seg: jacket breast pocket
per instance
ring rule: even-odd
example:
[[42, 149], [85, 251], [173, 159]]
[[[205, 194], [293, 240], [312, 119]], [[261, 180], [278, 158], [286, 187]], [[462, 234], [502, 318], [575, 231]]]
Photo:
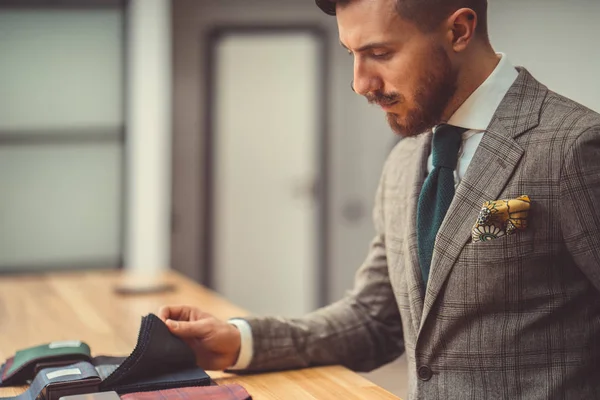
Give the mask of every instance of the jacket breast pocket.
[[465, 245], [449, 276], [446, 288], [446, 294], [451, 298], [458, 298], [467, 299], [465, 305], [467, 309], [473, 308], [479, 312], [508, 312], [518, 309], [519, 305], [517, 300], [522, 298], [523, 293], [519, 293], [540, 279], [540, 274], [546, 274], [544, 265], [534, 251], [534, 241], [530, 236], [516, 234], [489, 241], [472, 243]]
[[534, 242], [532, 237], [525, 232], [519, 232], [514, 234], [501, 237], [493, 240], [478, 242], [470, 242], [464, 247], [460, 257], [464, 261], [474, 261], [480, 263], [485, 263], [490, 260], [498, 261], [516, 259], [526, 257], [534, 252]]

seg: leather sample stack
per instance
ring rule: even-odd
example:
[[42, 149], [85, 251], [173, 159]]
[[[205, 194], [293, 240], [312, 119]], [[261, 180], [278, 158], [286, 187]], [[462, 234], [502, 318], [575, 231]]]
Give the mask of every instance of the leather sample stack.
[[[31, 383], [29, 389], [21, 395], [6, 399], [25, 400], [58, 400], [62, 397], [104, 392], [114, 392], [118, 395], [146, 393], [144, 399], [160, 398], [161, 394], [156, 392], [156, 398], [150, 392], [177, 389], [167, 394], [175, 400], [178, 390], [191, 387], [197, 391], [200, 387], [212, 385], [212, 381], [205, 371], [196, 366], [195, 355], [186, 343], [172, 334], [161, 320], [153, 314], [143, 317], [136, 346], [128, 357], [116, 357], [102, 356], [91, 358], [90, 346], [78, 341], [55, 342], [18, 351], [15, 356], [8, 359], [0, 368], [0, 386], [11, 386]], [[243, 399], [244, 397], [217, 397], [219, 399]], [[192, 398], [203, 399], [197, 393]], [[232, 394], [237, 395], [240, 391], [236, 389]]]

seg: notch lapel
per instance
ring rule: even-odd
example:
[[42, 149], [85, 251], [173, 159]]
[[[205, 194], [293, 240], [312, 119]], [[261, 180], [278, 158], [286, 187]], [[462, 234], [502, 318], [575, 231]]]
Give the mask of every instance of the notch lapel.
[[485, 201], [497, 199], [512, 176], [523, 154], [523, 150], [516, 141], [516, 137], [538, 125], [541, 106], [548, 90], [533, 78], [525, 69], [519, 68], [519, 76], [504, 98], [484, 135], [467, 171], [456, 192], [447, 214], [437, 234], [431, 266], [431, 270], [424, 301], [423, 315], [421, 319], [420, 330], [422, 330], [432, 308], [456, 260], [471, 237], [471, 230]]
[[407, 211], [406, 216], [407, 220], [405, 224], [406, 230], [405, 235], [406, 239], [404, 252], [408, 255], [404, 258], [406, 265], [406, 276], [411, 313], [414, 317], [412, 320], [414, 331], [416, 334], [419, 329], [421, 317], [423, 313], [423, 296], [424, 288], [418, 256], [418, 248], [416, 227], [417, 205], [421, 190], [427, 175], [427, 163], [431, 148], [432, 133], [428, 132], [420, 139], [420, 144], [414, 152], [415, 159], [413, 161], [416, 166], [416, 172], [409, 183], [410, 193], [407, 203], [405, 206]]

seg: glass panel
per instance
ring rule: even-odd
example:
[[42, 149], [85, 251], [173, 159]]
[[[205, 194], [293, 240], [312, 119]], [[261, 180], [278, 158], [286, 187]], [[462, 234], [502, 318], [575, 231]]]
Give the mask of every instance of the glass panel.
[[122, 17], [120, 9], [95, 10], [0, 10], [0, 131], [30, 131], [42, 130], [48, 132], [65, 129], [85, 132], [100, 128], [113, 129], [123, 124], [121, 87], [122, 71]]
[[121, 214], [122, 152], [120, 143], [96, 143], [94, 144], [50, 146], [29, 145], [0, 147], [0, 192], [2, 196], [0, 203], [0, 269], [36, 266], [55, 266], [62, 267], [83, 266], [90, 263], [113, 267], [117, 265], [120, 253]]

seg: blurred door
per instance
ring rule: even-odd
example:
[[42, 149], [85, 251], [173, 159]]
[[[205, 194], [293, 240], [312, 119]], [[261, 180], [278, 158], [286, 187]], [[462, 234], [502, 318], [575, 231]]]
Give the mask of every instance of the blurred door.
[[28, 2], [22, 7], [0, 8], [0, 272], [63, 268], [98, 267], [117, 267], [121, 260], [122, 186], [122, 155], [124, 136], [122, 95], [123, 13], [120, 1], [96, 2], [85, 7], [79, 2], [62, 1], [60, 6], [45, 8], [43, 2]]
[[322, 136], [319, 89], [322, 85], [317, 57], [320, 50], [319, 40], [312, 32], [300, 31], [223, 31], [212, 43], [211, 99], [212, 176], [211, 227], [213, 287], [232, 301], [257, 314], [300, 315], [317, 307], [318, 301], [320, 232], [318, 183], [321, 165], [319, 156]]

